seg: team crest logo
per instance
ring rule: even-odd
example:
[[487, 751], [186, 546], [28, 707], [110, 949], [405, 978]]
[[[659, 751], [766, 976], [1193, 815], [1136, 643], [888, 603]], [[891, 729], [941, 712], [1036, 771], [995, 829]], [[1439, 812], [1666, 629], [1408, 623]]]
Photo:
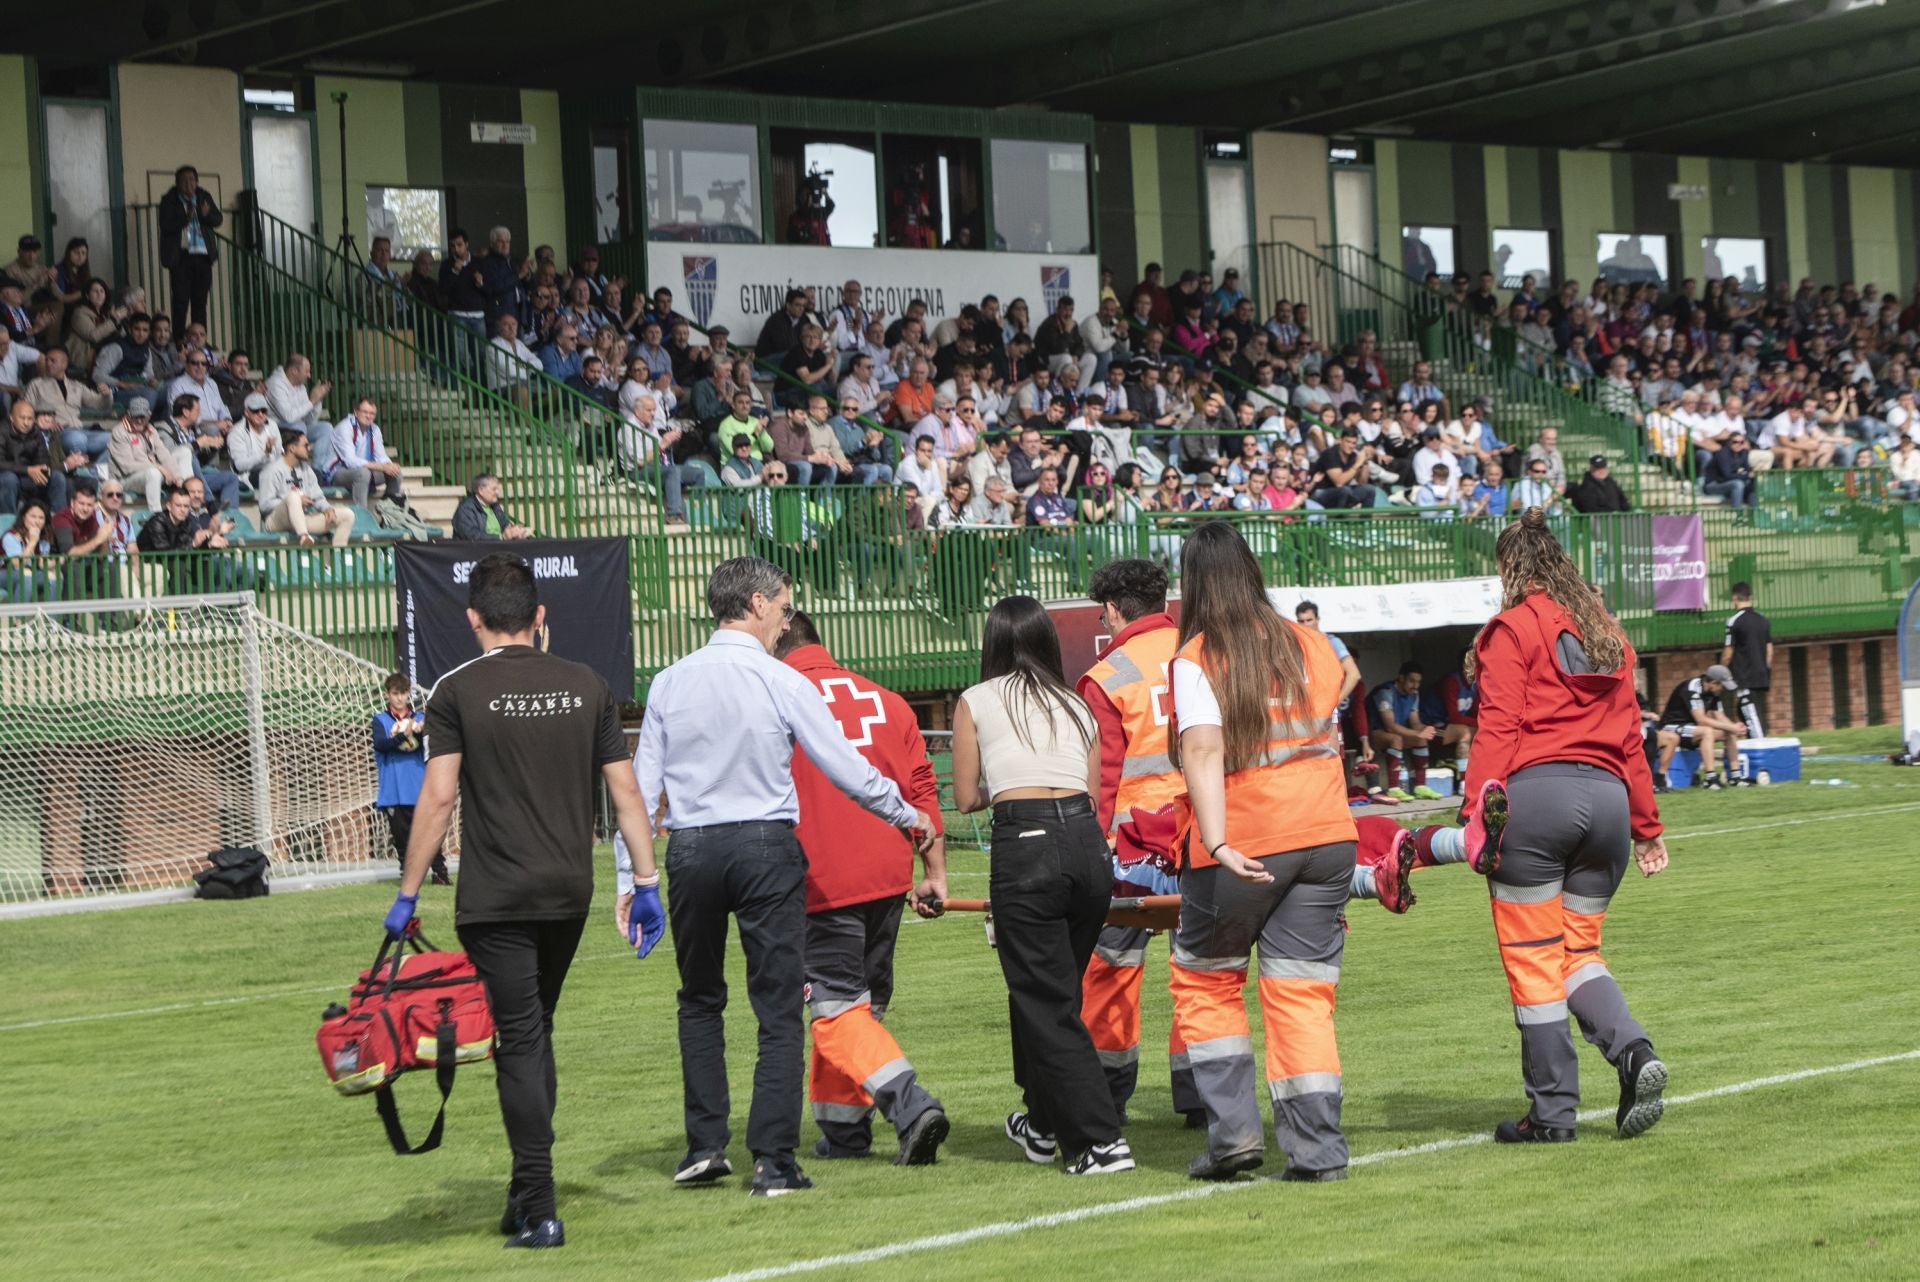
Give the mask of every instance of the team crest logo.
[[1057, 310], [1060, 299], [1070, 293], [1070, 267], [1063, 265], [1042, 265], [1040, 269], [1042, 292], [1047, 310], [1051, 313]]
[[710, 322], [717, 289], [717, 258], [710, 256], [683, 256], [683, 281], [688, 305], [696, 321], [704, 328]]

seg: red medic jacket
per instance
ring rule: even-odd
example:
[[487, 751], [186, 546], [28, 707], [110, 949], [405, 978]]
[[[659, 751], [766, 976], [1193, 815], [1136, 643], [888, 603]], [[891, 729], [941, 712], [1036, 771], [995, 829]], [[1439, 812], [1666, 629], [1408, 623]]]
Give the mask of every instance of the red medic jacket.
[[[913, 849], [908, 837], [843, 795], [796, 744], [791, 765], [800, 815], [796, 832], [810, 863], [806, 879], [807, 911], [811, 913], [907, 894], [914, 884]], [[908, 705], [896, 694], [839, 666], [823, 646], [802, 646], [783, 660], [816, 686], [849, 742], [881, 773], [896, 783], [907, 802], [929, 816], [938, 833], [942, 827], [936, 780], [917, 721]]]
[[1461, 818], [1465, 823], [1482, 784], [1489, 779], [1507, 779], [1528, 766], [1550, 762], [1584, 762], [1608, 771], [1627, 784], [1635, 840], [1649, 839], [1663, 832], [1644, 751], [1642, 726], [1633, 679], [1638, 657], [1628, 643], [1620, 669], [1610, 673], [1568, 674], [1556, 658], [1556, 642], [1562, 631], [1580, 637], [1574, 621], [1544, 592], [1537, 592], [1494, 618], [1478, 640], [1478, 726], [1472, 747]]

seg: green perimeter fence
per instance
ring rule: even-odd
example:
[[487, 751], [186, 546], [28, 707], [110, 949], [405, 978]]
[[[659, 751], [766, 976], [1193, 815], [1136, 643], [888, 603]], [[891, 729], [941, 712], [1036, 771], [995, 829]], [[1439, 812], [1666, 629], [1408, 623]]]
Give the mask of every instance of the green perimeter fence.
[[[750, 552], [774, 560], [795, 576], [797, 603], [815, 616], [835, 653], [850, 666], [902, 692], [952, 690], [976, 680], [980, 627], [994, 600], [1021, 591], [1050, 601], [1081, 598], [1093, 569], [1120, 556], [1157, 557], [1177, 568], [1181, 537], [1199, 519], [1231, 519], [1242, 529], [1273, 585], [1397, 587], [1408, 583], [1490, 575], [1499, 523], [1400, 510], [1307, 517], [1267, 513], [1192, 517], [1143, 513], [1134, 523], [1055, 529], [909, 530], [897, 491], [867, 487], [834, 494], [786, 489], [689, 491], [687, 532], [628, 534], [638, 685], [703, 642], [712, 624], [703, 606], [706, 575], [721, 560]], [[1920, 572], [1906, 510], [1848, 503], [1802, 516], [1777, 512], [1769, 522], [1723, 510], [1702, 511], [1709, 587], [1707, 610], [1656, 612], [1652, 607], [1652, 518], [1645, 514], [1557, 517], [1560, 537], [1643, 649], [1714, 645], [1721, 639], [1729, 584], [1750, 580], [1781, 638], [1892, 629], [1907, 587]], [[215, 591], [253, 591], [266, 614], [381, 665], [395, 658], [394, 548], [382, 545], [252, 547], [147, 555], [132, 559], [37, 557], [0, 563], [0, 599], [50, 601]]]

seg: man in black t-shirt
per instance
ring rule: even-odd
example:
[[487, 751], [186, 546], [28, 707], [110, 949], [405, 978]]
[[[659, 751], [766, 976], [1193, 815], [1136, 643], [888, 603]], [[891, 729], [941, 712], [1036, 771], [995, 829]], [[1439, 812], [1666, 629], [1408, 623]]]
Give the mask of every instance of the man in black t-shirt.
[[1661, 717], [1661, 728], [1678, 733], [1682, 747], [1699, 749], [1701, 760], [1700, 785], [1716, 791], [1726, 786], [1714, 766], [1715, 743], [1722, 745], [1728, 779], [1736, 776], [1736, 745], [1748, 728], [1727, 715], [1725, 704], [1736, 701], [1739, 693], [1730, 671], [1724, 665], [1714, 664], [1700, 676], [1679, 683], [1671, 693]]
[[1752, 607], [1752, 587], [1743, 581], [1733, 585], [1730, 596], [1736, 610], [1727, 622], [1720, 662], [1729, 668], [1740, 688], [1750, 697], [1763, 727], [1768, 718], [1768, 700], [1773, 652], [1769, 619]]
[[1372, 507], [1376, 493], [1374, 486], [1364, 483], [1373, 454], [1372, 446], [1360, 445], [1358, 427], [1350, 425], [1342, 429], [1336, 443], [1321, 454], [1314, 464], [1309, 498], [1327, 508]]
[[399, 894], [384, 924], [396, 939], [410, 929], [422, 881], [445, 834], [456, 795], [463, 806], [462, 856], [455, 898], [456, 931], [485, 986], [498, 1035], [495, 1063], [501, 1109], [513, 1156], [513, 1176], [501, 1227], [510, 1247], [558, 1247], [566, 1240], [556, 1209], [551, 1160], [556, 1083], [551, 1037], [554, 1011], [592, 902], [595, 783], [603, 779], [638, 875], [622, 873], [615, 920], [644, 958], [665, 931], [650, 826], [630, 766], [616, 707], [605, 681], [589, 668], [536, 650], [533, 639], [546, 621], [530, 566], [518, 556], [500, 553], [482, 559], [470, 576], [467, 618], [483, 653], [440, 678], [426, 706], [427, 772], [418, 801]]

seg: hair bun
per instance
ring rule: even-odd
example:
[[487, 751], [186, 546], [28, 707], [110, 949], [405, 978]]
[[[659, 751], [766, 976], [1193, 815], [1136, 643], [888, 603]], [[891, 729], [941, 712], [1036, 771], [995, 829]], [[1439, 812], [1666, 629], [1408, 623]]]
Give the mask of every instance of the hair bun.
[[1543, 507], [1536, 505], [1528, 507], [1520, 518], [1520, 524], [1524, 527], [1530, 529], [1545, 529], [1548, 523], [1547, 514]]

